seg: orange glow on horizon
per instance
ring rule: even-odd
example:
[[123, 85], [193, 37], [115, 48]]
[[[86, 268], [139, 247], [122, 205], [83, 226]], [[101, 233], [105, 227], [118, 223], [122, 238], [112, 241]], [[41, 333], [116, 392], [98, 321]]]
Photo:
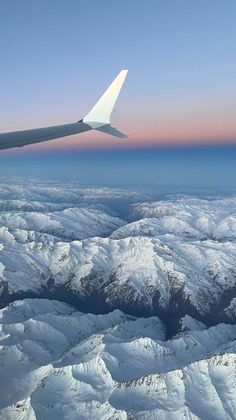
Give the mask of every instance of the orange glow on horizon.
[[116, 115], [116, 123], [113, 125], [128, 135], [128, 139], [119, 139], [95, 131], [91, 131], [72, 136], [37, 144], [31, 145], [23, 149], [11, 149], [15, 152], [20, 153], [24, 151], [40, 151], [44, 152], [51, 151], [61, 151], [109, 149], [142, 148], [148, 147], [179, 146], [187, 146], [217, 144], [236, 144], [236, 123], [234, 107], [228, 105], [225, 109], [215, 106], [194, 108], [193, 106], [188, 109], [183, 107], [179, 110], [161, 110], [148, 116], [141, 114], [141, 110], [132, 110], [132, 115], [123, 114], [118, 121]]

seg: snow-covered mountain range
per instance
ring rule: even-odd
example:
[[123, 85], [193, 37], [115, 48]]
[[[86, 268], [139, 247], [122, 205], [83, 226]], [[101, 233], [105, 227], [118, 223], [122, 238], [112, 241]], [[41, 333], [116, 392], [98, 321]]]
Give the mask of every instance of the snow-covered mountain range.
[[105, 315], [84, 314], [63, 303], [41, 299], [27, 299], [22, 301], [17, 301], [0, 311], [1, 330], [0, 335], [1, 350], [0, 355], [1, 378], [0, 385], [0, 415], [2, 419], [101, 419], [185, 419], [233, 419], [236, 411], [235, 389], [236, 385], [235, 371], [236, 355], [236, 326], [221, 324], [208, 329], [201, 323], [188, 316], [182, 319], [179, 334], [170, 340], [166, 340], [165, 327], [158, 317], [138, 318], [131, 317], [117, 310]]
[[0, 419], [185, 419], [236, 419], [235, 323], [236, 315], [236, 196], [190, 195], [168, 195], [160, 197], [151, 192], [103, 188], [85, 188], [74, 183], [66, 184], [19, 180], [12, 182], [2, 179], [0, 185], [0, 302], [2, 308], [0, 318], [1, 331], [0, 336]]

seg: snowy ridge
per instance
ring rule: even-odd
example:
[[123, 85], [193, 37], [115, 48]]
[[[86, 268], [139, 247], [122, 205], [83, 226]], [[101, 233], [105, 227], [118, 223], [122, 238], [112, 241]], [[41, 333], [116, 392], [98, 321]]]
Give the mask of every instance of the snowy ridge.
[[[6, 228], [0, 228], [0, 235], [3, 241], [0, 270], [2, 279], [2, 294], [4, 290], [6, 301], [13, 294], [19, 295], [23, 292], [35, 292], [39, 296], [44, 292], [56, 297], [58, 293], [67, 293], [69, 297], [77, 299], [78, 304], [86, 303], [96, 307], [95, 296], [99, 297], [104, 309], [121, 308], [134, 314], [140, 312], [161, 315], [161, 313], [175, 310], [177, 314], [179, 305], [191, 307], [190, 311], [198, 313], [201, 317], [211, 313], [219, 314], [219, 306], [222, 305], [221, 315], [225, 318], [228, 312], [222, 312], [230, 304], [231, 295], [234, 298], [236, 271], [234, 264], [236, 257], [236, 245], [231, 242], [200, 241], [178, 240], [172, 235], [167, 235], [160, 239], [141, 236], [121, 239], [113, 239], [100, 237], [70, 242], [60, 242], [53, 236], [18, 229], [11, 231]], [[222, 300], [226, 293], [229, 293], [227, 299]]]
[[60, 211], [56, 211], [52, 213], [43, 212], [10, 212], [12, 213], [1, 212], [0, 226], [8, 228], [11, 230], [19, 229], [45, 233], [55, 236], [64, 240], [68, 240], [83, 239], [95, 236], [107, 236], [116, 229], [124, 224], [125, 222], [118, 218], [107, 214], [100, 210], [87, 208], [67, 208]]
[[[3, 209], [0, 213], [0, 236], [2, 244], [0, 258], [0, 295], [5, 303], [20, 297], [37, 296], [63, 299], [95, 312], [108, 311], [117, 308], [133, 314], [139, 314], [165, 316], [169, 313], [180, 318], [188, 313], [201, 319], [210, 314], [209, 323], [235, 319], [235, 311], [227, 310], [236, 294], [235, 280], [236, 276], [235, 264], [236, 250], [234, 231], [236, 216], [236, 197], [207, 198], [175, 197], [160, 201], [139, 202], [141, 197], [146, 198], [145, 194], [105, 188], [97, 189], [82, 188], [72, 184], [32, 183], [22, 181], [10, 187], [2, 183], [0, 190], [8, 204], [15, 211], [7, 212]], [[117, 202], [122, 203], [122, 209], [126, 208], [126, 220], [140, 219], [129, 223], [120, 217]], [[29, 204], [27, 210], [19, 210], [21, 204], [25, 207]], [[36, 202], [38, 210], [31, 211]]]
[[129, 218], [135, 219], [135, 222], [125, 226], [113, 234], [114, 238], [121, 237], [142, 235], [153, 236], [168, 234], [172, 234], [176, 236], [203, 240], [208, 239], [223, 241], [236, 239], [236, 197], [224, 198], [207, 199], [183, 197], [182, 198], [163, 201], [142, 203], [133, 206], [133, 210]]
[[[0, 312], [2, 327], [0, 339], [0, 369], [3, 388], [0, 393], [1, 418], [20, 419], [54, 419], [58, 418], [85, 419], [109, 419], [113, 416], [118, 419], [135, 418], [169, 418], [178, 419], [185, 414], [193, 418], [209, 418], [213, 406], [215, 419], [232, 419], [236, 409], [235, 350], [236, 327], [222, 324], [208, 329], [203, 325], [199, 328], [182, 332], [174, 339], [165, 341], [165, 328], [158, 318], [137, 319], [128, 317], [119, 311], [104, 315], [81, 314], [68, 305], [54, 301], [28, 299], [10, 305]], [[196, 321], [188, 319], [188, 324], [196, 325]]]
[[59, 420], [158, 419], [230, 420], [236, 418], [236, 232], [236, 197], [209, 197], [170, 196], [157, 200], [157, 196], [147, 192], [105, 188], [84, 188], [76, 184], [18, 180], [10, 185], [5, 179], [0, 184], [0, 330], [0, 420]]

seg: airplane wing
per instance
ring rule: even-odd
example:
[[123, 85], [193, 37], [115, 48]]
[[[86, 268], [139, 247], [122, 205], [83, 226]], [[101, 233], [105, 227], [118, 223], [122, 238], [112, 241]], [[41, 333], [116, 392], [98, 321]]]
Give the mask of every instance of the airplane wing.
[[110, 126], [110, 116], [128, 72], [127, 70], [122, 70], [114, 80], [105, 92], [87, 115], [82, 119], [77, 122], [73, 123], [42, 128], [3, 133], [0, 134], [0, 149], [6, 149], [16, 147], [22, 147], [26, 145], [42, 142], [68, 136], [80, 133], [94, 129], [119, 138], [123, 138], [127, 137], [123, 133]]

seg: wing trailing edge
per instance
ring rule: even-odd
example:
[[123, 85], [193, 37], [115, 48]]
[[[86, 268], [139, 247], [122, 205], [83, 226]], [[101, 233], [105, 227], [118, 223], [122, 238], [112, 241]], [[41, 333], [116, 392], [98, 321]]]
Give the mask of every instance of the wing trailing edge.
[[115, 128], [113, 127], [109, 124], [96, 128], [97, 131], [100, 131], [109, 135], [111, 135], [120, 138], [127, 138], [127, 135], [124, 134]]

